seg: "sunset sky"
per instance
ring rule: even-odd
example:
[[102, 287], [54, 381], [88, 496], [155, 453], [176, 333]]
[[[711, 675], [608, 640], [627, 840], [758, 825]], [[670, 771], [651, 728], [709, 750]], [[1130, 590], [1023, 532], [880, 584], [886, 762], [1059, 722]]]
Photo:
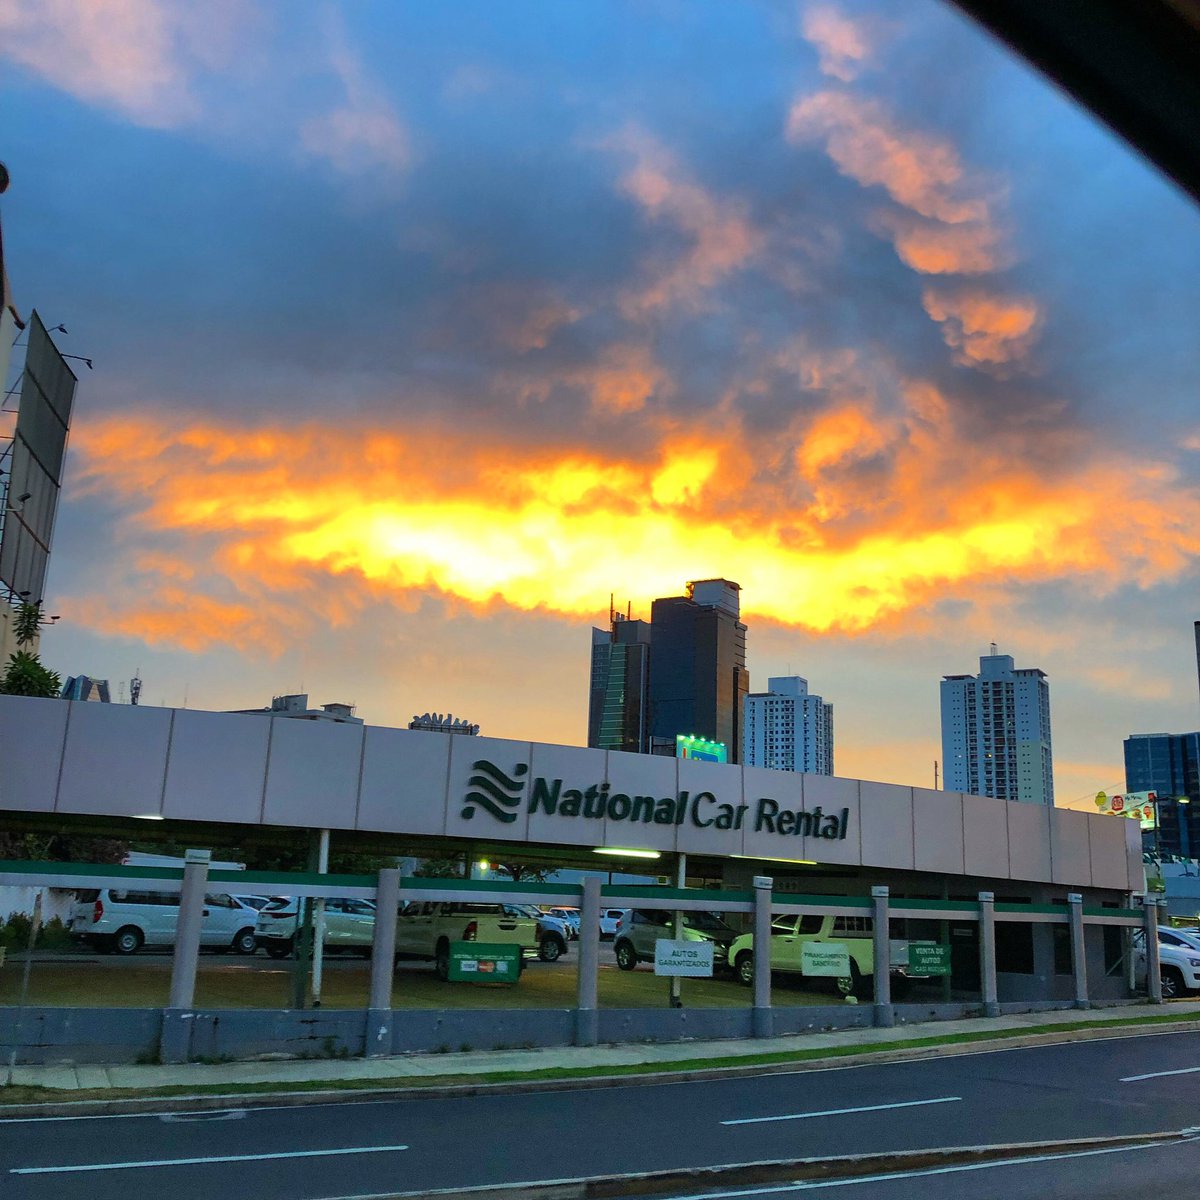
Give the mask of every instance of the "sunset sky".
[[774, 674], [800, 673], [834, 706], [837, 774], [929, 786], [939, 749], [938, 679], [973, 670], [990, 643], [1050, 675], [1057, 802], [1085, 808], [1096, 789], [1123, 786], [1122, 739], [1130, 733], [1200, 728], [1193, 636], [1200, 550], [1200, 211], [1094, 120], [945, 4], [652, 0], [302, 3], [0, 0], [0, 153], [13, 177], [0, 211], [16, 304], [69, 328], [59, 347], [95, 360], [81, 376], [46, 606], [63, 617], [42, 644], [53, 668], [125, 681], [140, 668], [146, 704], [249, 708], [290, 690], [353, 704], [370, 724], [404, 724], [414, 713], [454, 711], [496, 736], [582, 744], [586, 738], [589, 625], [605, 623], [611, 593], [638, 616], [692, 579], [723, 575], [741, 583], [753, 691]]

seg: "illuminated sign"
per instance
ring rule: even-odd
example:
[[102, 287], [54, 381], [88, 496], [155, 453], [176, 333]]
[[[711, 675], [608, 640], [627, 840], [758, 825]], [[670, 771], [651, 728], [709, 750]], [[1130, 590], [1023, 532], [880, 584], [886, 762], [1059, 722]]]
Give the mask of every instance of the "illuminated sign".
[[564, 780], [539, 777], [527, 780], [528, 765], [518, 762], [507, 772], [486, 759], [474, 761], [460, 816], [469, 820], [481, 809], [506, 825], [516, 821], [519, 811], [571, 818], [600, 819], [615, 823], [690, 826], [726, 831], [744, 829], [781, 835], [843, 840], [847, 837], [850, 809], [842, 808], [839, 813], [825, 813], [819, 805], [809, 810], [784, 809], [774, 798], [760, 797], [752, 803], [721, 802], [713, 792], [705, 790], [692, 794], [684, 789], [671, 796], [629, 794], [611, 791], [609, 782], [598, 782], [584, 788], [563, 786]]
[[1142, 829], [1154, 829], [1157, 818], [1157, 794], [1153, 791], [1145, 791], [1108, 795], [1102, 791], [1097, 794], [1095, 801], [1098, 810], [1101, 814], [1118, 816], [1139, 821]]
[[676, 757], [718, 763], [728, 763], [727, 744], [708, 740], [694, 735], [681, 735], [676, 735]]

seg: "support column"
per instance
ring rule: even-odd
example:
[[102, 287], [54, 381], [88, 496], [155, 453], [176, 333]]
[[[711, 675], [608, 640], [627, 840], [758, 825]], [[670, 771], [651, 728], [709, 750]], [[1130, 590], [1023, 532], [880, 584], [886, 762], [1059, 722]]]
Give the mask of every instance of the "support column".
[[873, 928], [874, 1026], [879, 1027], [892, 1027], [895, 1022], [894, 1010], [891, 1000], [890, 977], [889, 891], [885, 885], [875, 885], [871, 892], [874, 905]]
[[773, 1022], [771, 1004], [771, 961], [770, 944], [773, 877], [755, 876], [753, 880], [754, 896], [753, 961], [754, 972], [753, 989], [752, 1032], [757, 1039], [773, 1036]]
[[978, 896], [979, 909], [980, 937], [981, 998], [984, 1015], [988, 1017], [1000, 1016], [998, 999], [995, 931], [994, 892], [980, 892]]
[[[677, 1009], [683, 1007], [682, 998], [682, 981], [680, 976], [670, 976], [669, 981], [669, 1007]], [[686, 869], [687, 857], [685, 852], [678, 852], [677, 858], [676, 887], [681, 890], [686, 887]], [[684, 940], [684, 915], [683, 911], [675, 910], [673, 920], [674, 939], [680, 941]]]
[[1159, 910], [1157, 898], [1148, 895], [1143, 898], [1143, 934], [1144, 938], [1148, 996], [1151, 1003], [1162, 1004], [1161, 969], [1157, 931], [1159, 920]]
[[1069, 893], [1067, 898], [1068, 902], [1074, 985], [1074, 1008], [1089, 1009], [1086, 962], [1085, 928], [1083, 922], [1083, 896], [1078, 893]]
[[369, 998], [365, 1039], [365, 1053], [367, 1057], [388, 1056], [392, 1051], [392, 993], [395, 969], [395, 951], [400, 872], [395, 868], [384, 868], [379, 871], [376, 892], [376, 912], [373, 936]]
[[185, 1063], [189, 1057], [196, 974], [205, 906], [204, 902], [211, 854], [210, 850], [188, 849], [186, 853], [172, 962], [172, 970], [168, 1003], [163, 1015], [159, 1058], [164, 1063]]
[[[325, 930], [326, 923], [325, 916], [326, 896], [316, 898], [314, 910], [312, 977], [312, 1008], [321, 1008]], [[318, 837], [317, 864], [317, 872], [322, 875], [328, 874], [330, 834], [329, 829], [320, 829]]]
[[598, 974], [600, 938], [601, 879], [584, 878], [579, 941], [579, 960], [575, 1044], [583, 1046], [595, 1045], [598, 1040]]

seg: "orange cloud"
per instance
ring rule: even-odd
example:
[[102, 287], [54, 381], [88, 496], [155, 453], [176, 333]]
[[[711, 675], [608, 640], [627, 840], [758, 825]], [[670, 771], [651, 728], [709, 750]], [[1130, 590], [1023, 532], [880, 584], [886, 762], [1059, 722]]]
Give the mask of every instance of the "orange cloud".
[[675, 261], [652, 264], [650, 282], [621, 296], [620, 307], [626, 316], [634, 318], [675, 305], [698, 307], [704, 293], [748, 263], [761, 249], [762, 239], [739, 204], [716, 198], [686, 176], [670, 154], [654, 140], [634, 130], [611, 140], [609, 145], [634, 157], [634, 166], [622, 177], [621, 186], [652, 220], [672, 223], [692, 240], [690, 248]]
[[848, 83], [855, 79], [873, 55], [873, 39], [866, 22], [852, 19], [832, 4], [811, 4], [804, 12], [801, 19], [801, 31], [803, 36], [817, 48], [821, 72]]
[[787, 124], [787, 136], [795, 143], [824, 140], [826, 151], [842, 173], [867, 186], [882, 186], [895, 201], [923, 216], [951, 224], [988, 219], [988, 200], [980, 194], [980, 183], [968, 175], [955, 148], [942, 138], [895, 127], [878, 103], [841, 91], [825, 91], [803, 98], [792, 105]]
[[[196, 649], [219, 642], [267, 652], [308, 636], [317, 621], [349, 621], [366, 602], [430, 591], [472, 605], [590, 617], [614, 586], [637, 604], [677, 591], [685, 579], [721, 574], [743, 583], [746, 614], [816, 630], [861, 630], [911, 615], [948, 596], [970, 599], [978, 580], [1022, 582], [1080, 576], [1105, 589], [1116, 580], [1149, 583], [1178, 576], [1200, 556], [1200, 504], [1163, 465], [1113, 457], [1049, 475], [994, 439], [986, 445], [956, 426], [952, 406], [928, 384], [904, 384], [900, 410], [882, 416], [863, 408], [828, 413], [798, 431], [794, 473], [782, 482], [755, 478], [772, 449], [749, 442], [736, 424], [706, 428], [702, 439], [666, 432], [637, 459], [592, 450], [558, 451], [527, 444], [501, 446], [481, 431], [416, 427], [402, 435], [341, 427], [242, 428], [147, 414], [95, 422], [73, 438], [83, 488], [127, 509], [120, 534], [132, 554], [158, 552], [193, 564], [195, 576], [145, 560], [136, 587], [71, 601], [71, 618], [98, 629]], [[857, 469], [866, 455], [879, 460], [865, 476]], [[1112, 480], [1120, 479], [1120, 505], [1111, 503]]]
[[1038, 305], [1028, 297], [1004, 297], [976, 289], [949, 293], [926, 287], [922, 302], [930, 317], [941, 324], [943, 337], [947, 344], [956, 350], [955, 360], [963, 365], [980, 366], [1010, 363], [1025, 357], [1035, 336], [1040, 316]]
[[632, 412], [641, 409], [654, 394], [672, 390], [668, 376], [654, 361], [649, 351], [643, 347], [634, 345], [618, 345], [607, 351], [598, 365], [584, 377], [595, 407], [600, 410], [616, 413]]
[[975, 222], [951, 225], [928, 221], [905, 213], [884, 210], [875, 214], [872, 222], [877, 232], [890, 237], [901, 260], [912, 269], [923, 274], [979, 274], [994, 271], [1009, 265], [1011, 257], [1005, 246], [1002, 232], [994, 224]]

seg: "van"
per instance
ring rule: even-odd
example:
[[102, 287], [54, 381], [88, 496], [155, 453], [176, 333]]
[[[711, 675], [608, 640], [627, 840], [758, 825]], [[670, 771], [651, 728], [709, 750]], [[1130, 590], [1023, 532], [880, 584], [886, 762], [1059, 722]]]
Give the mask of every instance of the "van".
[[[102, 953], [132, 954], [144, 946], [169, 946], [175, 943], [181, 894], [175, 893], [112, 888], [79, 890], [69, 916], [69, 932], [74, 939]], [[200, 942], [203, 947], [229, 949], [240, 954], [253, 954], [256, 948], [255, 929], [257, 909], [230, 894], [213, 893], [205, 896]]]

